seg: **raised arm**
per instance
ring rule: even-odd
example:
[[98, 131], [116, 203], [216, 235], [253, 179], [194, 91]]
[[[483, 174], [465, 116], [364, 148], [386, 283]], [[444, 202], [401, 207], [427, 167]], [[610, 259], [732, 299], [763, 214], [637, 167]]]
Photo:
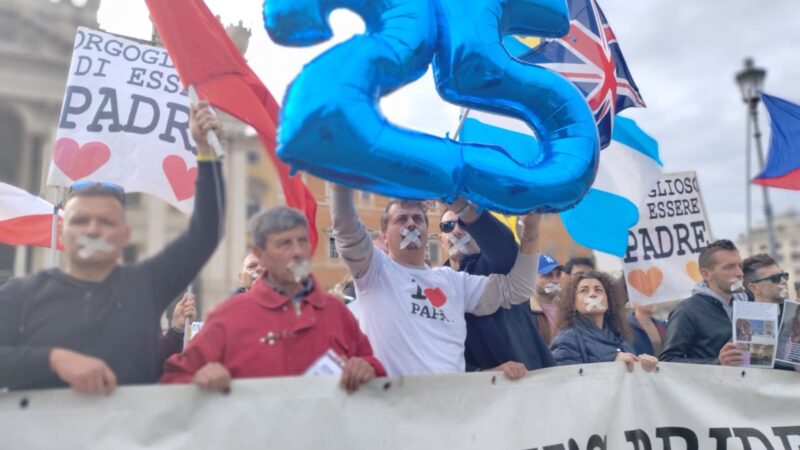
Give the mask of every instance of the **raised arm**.
[[222, 227], [224, 222], [225, 196], [220, 164], [216, 159], [205, 137], [207, 131], [219, 127], [215, 117], [210, 113], [207, 103], [201, 101], [199, 105], [192, 105], [190, 124], [193, 137], [197, 144], [197, 174], [194, 210], [190, 219], [188, 229], [170, 243], [160, 252], [140, 264], [136, 269], [142, 271], [157, 293], [158, 299], [164, 303], [158, 307], [164, 307], [191, 283], [214, 252], [222, 234]]
[[480, 248], [480, 260], [489, 273], [506, 274], [512, 269], [518, 251], [518, 247], [512, 231], [489, 212], [477, 214], [474, 207], [463, 199], [459, 199], [447, 208], [457, 213], [458, 217], [467, 225], [467, 230]]
[[373, 256], [374, 246], [365, 227], [358, 217], [356, 211], [353, 196], [353, 190], [346, 187], [331, 184], [331, 202], [330, 209], [332, 221], [333, 235], [335, 239], [337, 249], [354, 278], [360, 278], [367, 272]]
[[471, 312], [476, 315], [488, 315], [493, 313], [500, 307], [508, 308], [515, 304], [526, 302], [533, 295], [535, 286], [535, 276], [538, 266], [538, 258], [539, 228], [540, 216], [536, 214], [528, 214], [523, 219], [523, 230], [520, 237], [522, 243], [511, 271], [506, 275], [494, 274], [489, 276], [476, 308]]

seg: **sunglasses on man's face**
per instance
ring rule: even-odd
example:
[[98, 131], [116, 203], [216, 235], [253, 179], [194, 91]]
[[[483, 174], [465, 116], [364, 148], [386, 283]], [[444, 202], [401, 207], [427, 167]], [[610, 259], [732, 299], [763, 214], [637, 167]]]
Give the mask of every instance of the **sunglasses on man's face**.
[[452, 220], [444, 221], [440, 222], [439, 227], [441, 232], [446, 233], [451, 233], [455, 228], [457, 223], [462, 229], [466, 229], [466, 224], [460, 219], [457, 220]]
[[87, 181], [78, 181], [71, 185], [68, 192], [68, 196], [73, 193], [81, 191], [90, 188], [97, 188], [110, 193], [124, 205], [125, 203], [125, 192], [122, 186], [109, 182]]
[[751, 282], [756, 283], [766, 281], [768, 280], [775, 284], [781, 283], [781, 280], [788, 281], [790, 274], [786, 272], [782, 272], [776, 274], [756, 279]]

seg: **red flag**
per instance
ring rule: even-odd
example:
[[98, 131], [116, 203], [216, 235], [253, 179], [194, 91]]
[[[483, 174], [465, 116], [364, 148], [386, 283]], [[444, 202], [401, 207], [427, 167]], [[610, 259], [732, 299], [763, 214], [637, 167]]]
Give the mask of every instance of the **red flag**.
[[200, 96], [216, 107], [230, 114], [255, 128], [264, 147], [277, 169], [287, 205], [303, 211], [308, 220], [312, 251], [316, 248], [317, 234], [315, 219], [317, 203], [300, 176], [291, 177], [289, 167], [278, 159], [275, 151], [279, 106], [272, 95], [248, 65], [217, 19], [213, 16], [202, 0], [146, 0], [152, 19], [185, 87], [194, 85]]
[[[53, 221], [53, 205], [42, 199], [14, 186], [4, 183], [0, 183], [0, 243], [11, 245], [27, 245], [45, 247], [50, 247]], [[56, 247], [61, 249], [60, 241]]]

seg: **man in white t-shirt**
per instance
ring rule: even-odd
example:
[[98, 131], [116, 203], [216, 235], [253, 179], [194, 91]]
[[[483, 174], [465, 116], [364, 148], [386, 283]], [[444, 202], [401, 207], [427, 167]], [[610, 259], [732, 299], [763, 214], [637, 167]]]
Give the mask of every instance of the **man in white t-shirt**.
[[[445, 267], [432, 268], [424, 265], [429, 231], [424, 203], [412, 201], [391, 201], [381, 217], [381, 235], [388, 248], [388, 255], [374, 247], [368, 232], [357, 216], [351, 189], [333, 185], [331, 196], [331, 211], [334, 235], [338, 251], [353, 276], [360, 310], [359, 320], [361, 328], [369, 338], [377, 356], [384, 364], [390, 376], [461, 372], [465, 371], [464, 348], [466, 329], [464, 314], [489, 315], [499, 308], [526, 301], [533, 293], [537, 261], [539, 216], [531, 213], [524, 218], [520, 249], [513, 267], [507, 275], [474, 276]], [[467, 225], [479, 217], [472, 205], [461, 198], [449, 206]]]

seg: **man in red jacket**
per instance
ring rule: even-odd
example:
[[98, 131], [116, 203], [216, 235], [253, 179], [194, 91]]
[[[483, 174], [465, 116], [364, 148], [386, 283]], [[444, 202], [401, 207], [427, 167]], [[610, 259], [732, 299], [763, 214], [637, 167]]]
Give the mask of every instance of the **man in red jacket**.
[[201, 332], [192, 340], [182, 354], [172, 356], [166, 363], [162, 382], [193, 382], [202, 388], [225, 391], [229, 389], [231, 378], [301, 375], [330, 350], [339, 356], [330, 359], [341, 363], [341, 384], [349, 393], [376, 376], [385, 376], [384, 367], [374, 356], [368, 339], [360, 330], [354, 317], [341, 302], [321, 290], [310, 273], [311, 250], [306, 218], [297, 210], [280, 206], [259, 213], [251, 222], [252, 250], [265, 272], [248, 291], [232, 298], [217, 307], [209, 316]]

